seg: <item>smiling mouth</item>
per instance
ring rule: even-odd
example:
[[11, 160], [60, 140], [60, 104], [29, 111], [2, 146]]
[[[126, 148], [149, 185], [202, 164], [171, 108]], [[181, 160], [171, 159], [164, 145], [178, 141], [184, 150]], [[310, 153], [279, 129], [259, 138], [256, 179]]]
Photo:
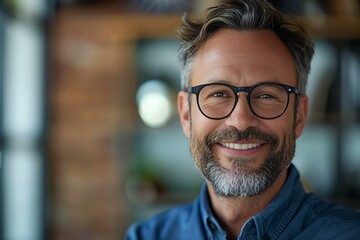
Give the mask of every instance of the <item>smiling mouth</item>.
[[257, 148], [261, 146], [261, 144], [259, 143], [249, 143], [245, 144], [235, 143], [221, 143], [221, 145], [227, 148], [238, 150], [247, 150]]

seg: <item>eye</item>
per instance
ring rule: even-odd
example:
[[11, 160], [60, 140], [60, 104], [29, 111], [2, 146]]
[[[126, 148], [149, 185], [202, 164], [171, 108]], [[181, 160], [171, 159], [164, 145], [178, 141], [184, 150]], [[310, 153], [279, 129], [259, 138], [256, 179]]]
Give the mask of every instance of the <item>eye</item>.
[[257, 98], [264, 99], [272, 99], [277, 98], [273, 95], [268, 93], [261, 93], [263, 94], [259, 94], [257, 97]]
[[282, 99], [287, 98], [287, 92], [282, 88], [278, 86], [272, 85], [261, 85], [257, 87], [256, 87], [252, 93], [252, 99], [260, 101], [282, 101]]
[[224, 92], [216, 92], [212, 94], [212, 97], [224, 98], [229, 97], [228, 93]]
[[252, 95], [252, 101], [255, 101], [259, 103], [269, 104], [270, 103], [279, 103], [287, 100], [287, 95], [277, 91], [262, 91], [260, 92], [254, 92], [256, 93]]
[[204, 99], [222, 99], [233, 98], [233, 94], [234, 95], [232, 91], [229, 87], [221, 85], [209, 85], [203, 89], [201, 93]]

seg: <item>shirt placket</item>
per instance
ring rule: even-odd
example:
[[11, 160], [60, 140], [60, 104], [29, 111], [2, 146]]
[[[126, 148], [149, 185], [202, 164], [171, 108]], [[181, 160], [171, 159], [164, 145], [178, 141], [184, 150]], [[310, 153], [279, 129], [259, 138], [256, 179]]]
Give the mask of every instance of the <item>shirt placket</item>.
[[213, 218], [208, 218], [207, 224], [208, 230], [208, 231], [210, 234], [209, 239], [219, 240], [221, 239], [226, 240], [227, 235], [226, 234], [226, 233], [221, 227], [217, 221]]

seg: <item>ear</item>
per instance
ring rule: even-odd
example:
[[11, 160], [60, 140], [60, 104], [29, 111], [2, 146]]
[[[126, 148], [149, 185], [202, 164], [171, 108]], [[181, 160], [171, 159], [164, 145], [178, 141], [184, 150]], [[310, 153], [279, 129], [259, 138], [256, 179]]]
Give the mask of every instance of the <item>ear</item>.
[[296, 138], [300, 137], [301, 134], [305, 126], [306, 121], [307, 117], [308, 109], [308, 97], [306, 96], [300, 96], [299, 98], [299, 102], [297, 110], [297, 116], [295, 128], [295, 134]]
[[181, 124], [185, 135], [190, 138], [190, 108], [188, 100], [188, 93], [184, 92], [185, 91], [180, 91], [178, 95], [178, 110]]

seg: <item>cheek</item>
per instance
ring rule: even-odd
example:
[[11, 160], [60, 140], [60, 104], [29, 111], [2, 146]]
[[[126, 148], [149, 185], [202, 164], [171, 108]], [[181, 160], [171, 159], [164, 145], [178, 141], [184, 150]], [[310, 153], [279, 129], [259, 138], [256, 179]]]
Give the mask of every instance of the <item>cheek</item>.
[[191, 132], [191, 136], [193, 137], [197, 136], [196, 137], [199, 142], [200, 143], [205, 144], [206, 140], [210, 134], [216, 130], [216, 129], [220, 126], [216, 124], [217, 121], [204, 118], [200, 116], [194, 116], [192, 119], [191, 124], [191, 128], [190, 126]]
[[266, 120], [258, 127], [262, 130], [270, 133], [273, 134], [282, 142], [284, 141], [284, 137], [287, 137], [295, 134], [294, 123], [294, 114], [292, 113], [290, 114], [285, 114], [278, 118], [279, 119], [268, 120]]
[[209, 123], [201, 117], [193, 116], [191, 119], [190, 124], [191, 134], [194, 133], [195, 133], [198, 138], [201, 139], [205, 139], [207, 135], [209, 135], [213, 129], [211, 126], [211, 123]]
[[198, 136], [206, 136], [210, 133], [216, 129], [220, 127], [223, 121], [221, 120], [213, 120], [206, 117], [198, 110], [197, 105], [193, 106], [192, 107], [190, 113], [190, 121], [191, 129], [192, 131], [196, 131]]

